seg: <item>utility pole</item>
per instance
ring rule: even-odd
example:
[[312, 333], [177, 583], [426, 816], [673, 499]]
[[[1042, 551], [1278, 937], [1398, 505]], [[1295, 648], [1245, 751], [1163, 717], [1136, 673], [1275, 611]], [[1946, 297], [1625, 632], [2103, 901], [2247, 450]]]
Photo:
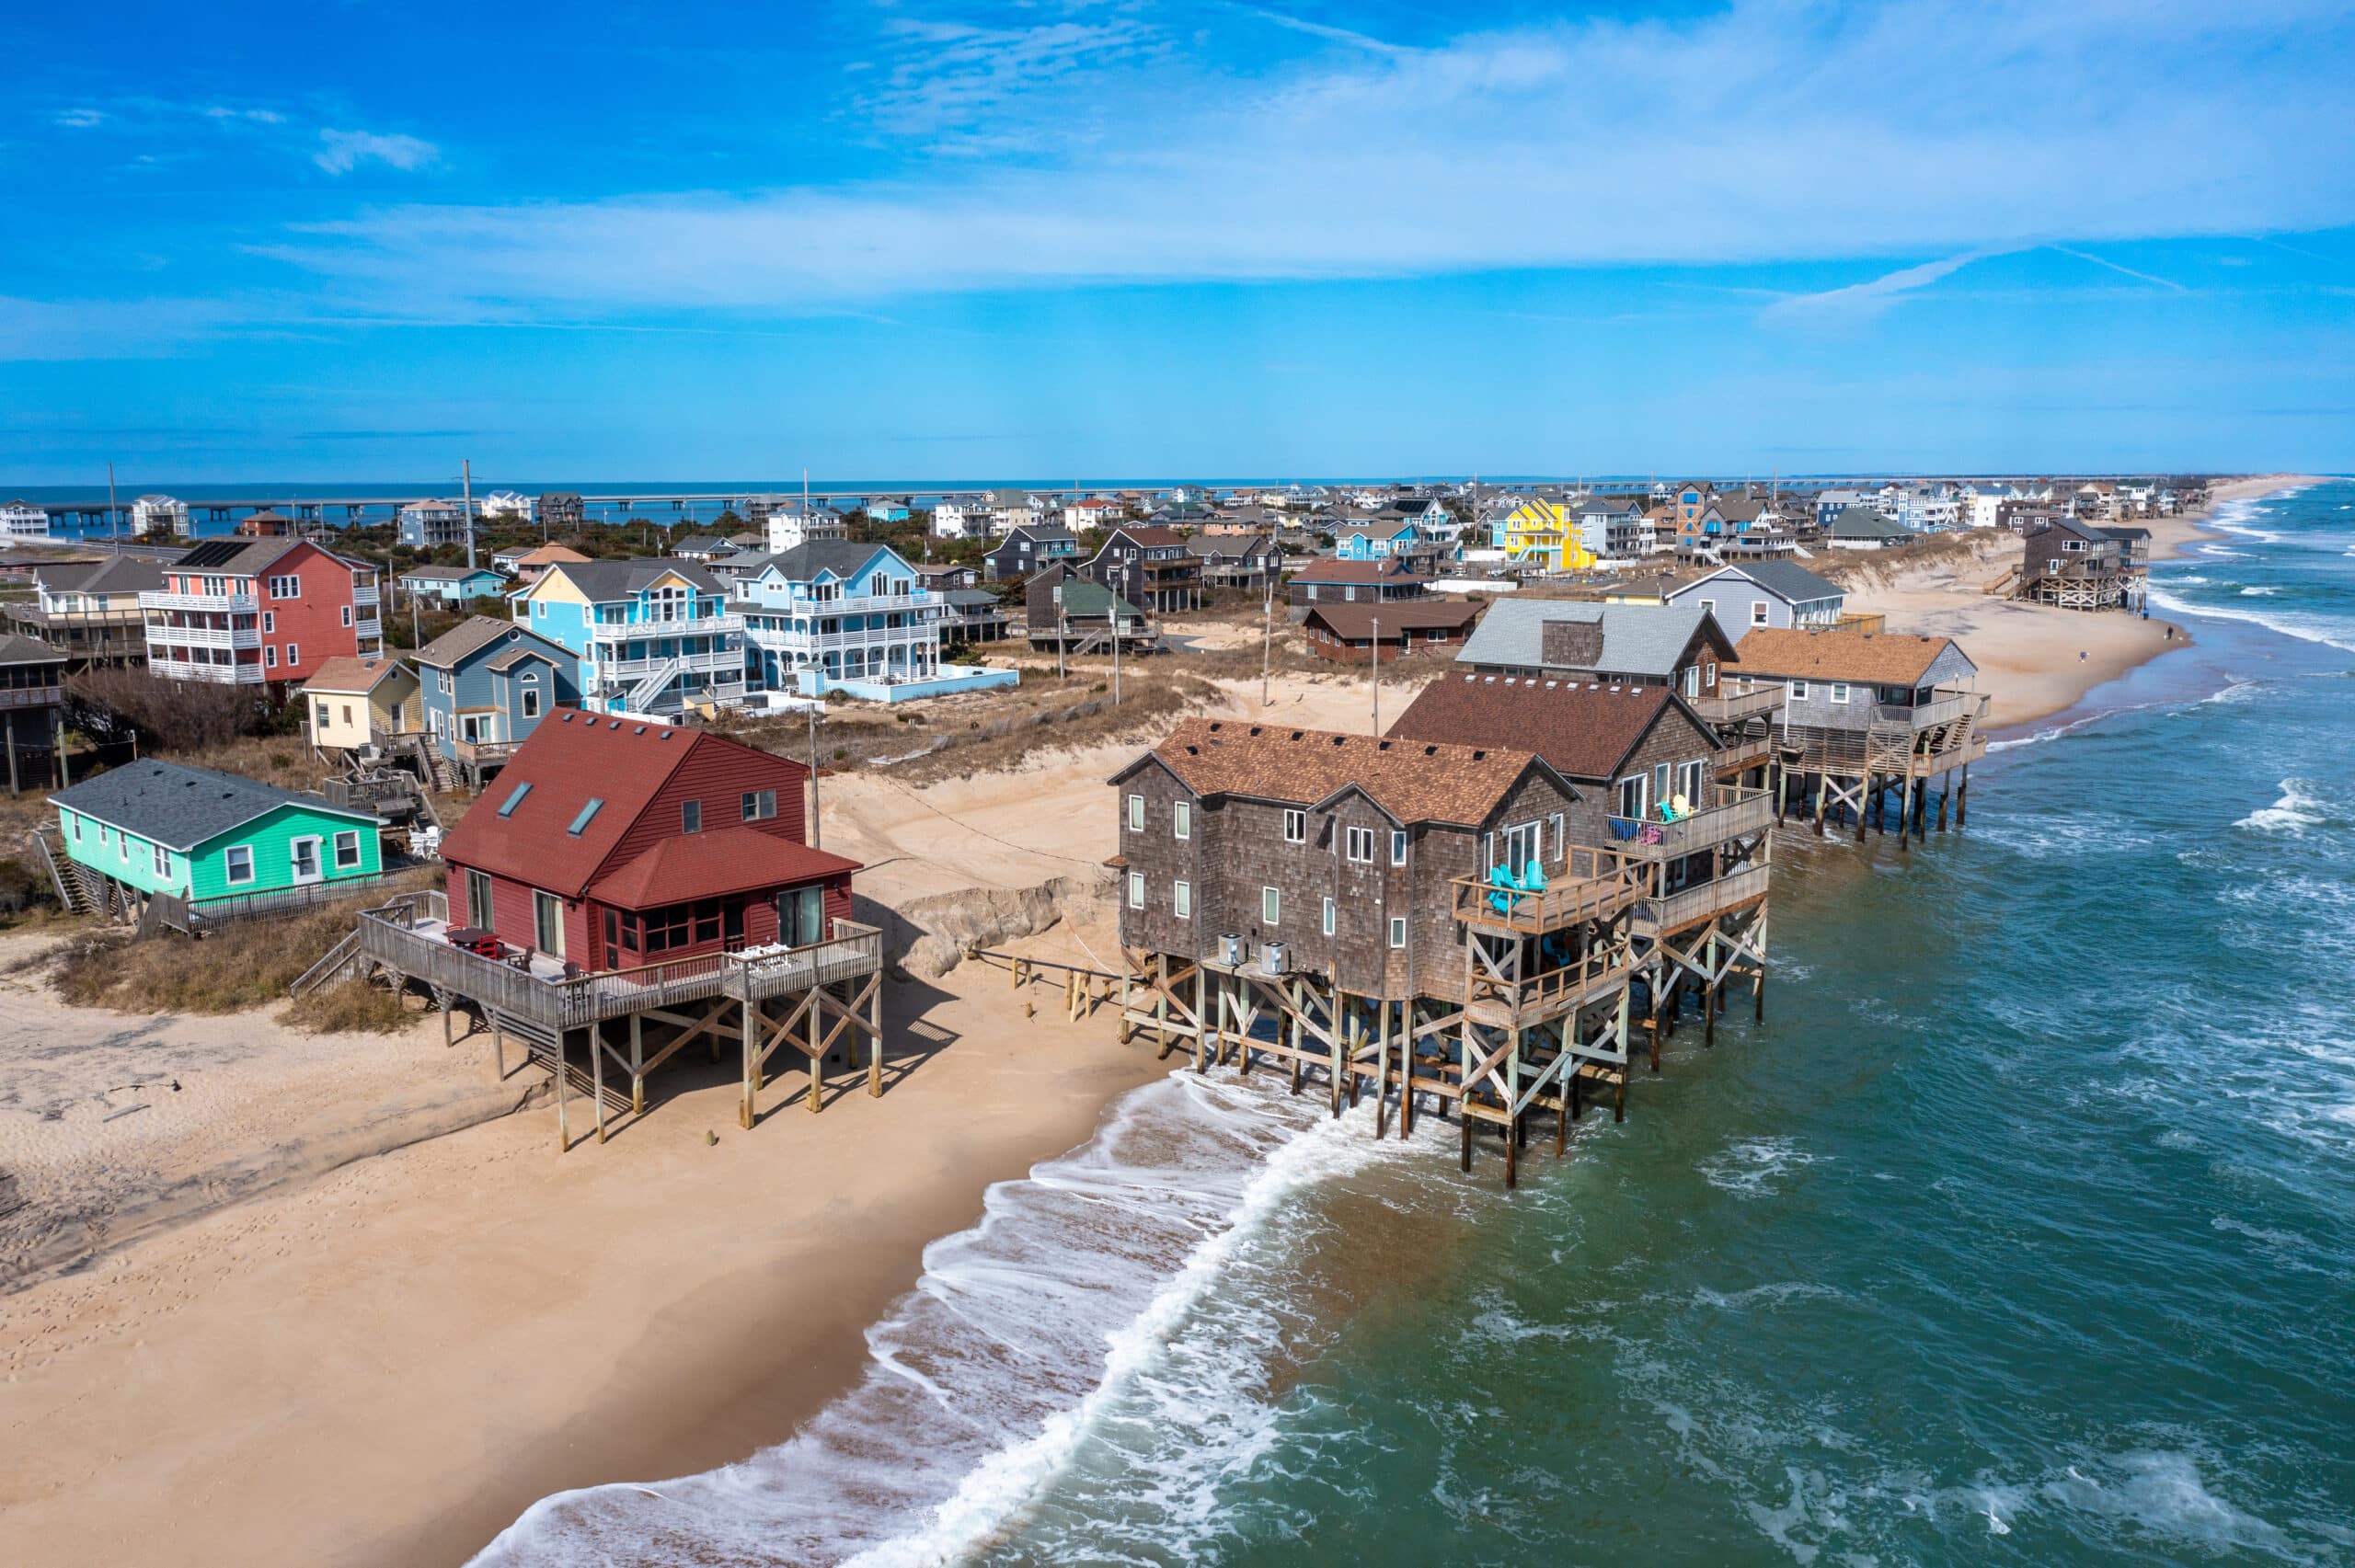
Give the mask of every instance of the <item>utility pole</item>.
[[1112, 628], [1113, 678], [1113, 694], [1116, 707], [1120, 705], [1121, 697], [1120, 670], [1121, 624], [1120, 612], [1121, 601], [1117, 592], [1112, 595], [1109, 618]]
[[471, 572], [477, 567], [475, 529], [475, 518], [471, 498], [470, 460], [462, 459], [462, 486], [463, 489], [467, 569]]
[[1271, 705], [1271, 681], [1272, 599], [1273, 578], [1271, 573], [1266, 590], [1263, 610], [1263, 682], [1262, 707]]
[[119, 553], [121, 548], [120, 515], [117, 508], [116, 486], [113, 463], [109, 461], [107, 465], [108, 476], [109, 530], [114, 550]]
[[810, 832], [812, 849], [822, 848], [819, 807], [819, 763], [816, 720], [818, 715], [818, 707], [815, 701], [807, 710], [810, 784]]
[[1376, 617], [1372, 619], [1373, 635], [1373, 735], [1378, 738], [1381, 733], [1380, 717], [1380, 683], [1381, 670], [1380, 649], [1380, 620]]

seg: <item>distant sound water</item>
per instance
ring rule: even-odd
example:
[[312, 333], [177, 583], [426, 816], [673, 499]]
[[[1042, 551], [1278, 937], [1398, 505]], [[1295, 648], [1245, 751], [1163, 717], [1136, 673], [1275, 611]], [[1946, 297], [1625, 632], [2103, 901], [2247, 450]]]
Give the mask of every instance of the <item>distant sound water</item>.
[[1509, 1196], [1489, 1142], [1473, 1176], [1456, 1173], [1452, 1127], [1374, 1143], [1364, 1112], [1334, 1122], [1269, 1078], [1157, 1081], [1123, 1100], [1088, 1147], [993, 1191], [982, 1224], [930, 1248], [919, 1288], [872, 1330], [867, 1379], [781, 1446], [712, 1474], [545, 1499], [482, 1554], [484, 1563], [1426, 1563], [1465, 1561], [1845, 1564], [2355, 1562], [2355, 485], [2338, 482], [2219, 509], [2225, 538], [2157, 571], [2154, 599], [2200, 638], [1974, 768], [1971, 825], [1913, 852], [1793, 834], [1782, 841], [1765, 1024], [1734, 1009], [1713, 1051], [1681, 1031], [1660, 1077], [1637, 1080], [1625, 1126], [1590, 1117], [1560, 1163], [1534, 1157]]

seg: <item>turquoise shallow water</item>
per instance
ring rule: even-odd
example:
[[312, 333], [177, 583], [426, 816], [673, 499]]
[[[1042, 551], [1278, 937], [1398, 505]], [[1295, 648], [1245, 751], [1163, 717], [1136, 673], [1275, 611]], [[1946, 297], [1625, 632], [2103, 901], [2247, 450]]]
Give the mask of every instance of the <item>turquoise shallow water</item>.
[[1558, 1165], [1539, 1155], [1507, 1196], [1495, 1154], [1458, 1176], [1452, 1127], [1382, 1145], [1264, 1087], [1176, 1082], [1143, 1091], [1094, 1149], [994, 1195], [989, 1224], [935, 1251], [923, 1293], [875, 1333], [876, 1377], [796, 1442], [729, 1472], [663, 1484], [660, 1504], [614, 1489], [549, 1500], [492, 1548], [492, 1561], [1160, 1562], [1690, 1562], [1740, 1563], [2342, 1562], [2355, 1550], [2355, 485], [2337, 483], [2227, 513], [2236, 534], [2157, 579], [2173, 612], [2202, 615], [2200, 640], [1974, 770], [1971, 825], [1912, 853], [1792, 834], [1781, 846], [1766, 1024], [1736, 1010], [1711, 1051], [1686, 1029], [1619, 1127], [1590, 1117]]

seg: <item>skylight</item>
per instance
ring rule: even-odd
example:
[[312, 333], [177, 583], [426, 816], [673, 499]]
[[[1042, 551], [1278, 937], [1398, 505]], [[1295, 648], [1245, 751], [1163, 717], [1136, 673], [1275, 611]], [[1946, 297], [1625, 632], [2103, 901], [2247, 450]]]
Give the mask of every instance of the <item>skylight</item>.
[[506, 800], [498, 809], [497, 815], [502, 818], [511, 817], [533, 788], [533, 784], [527, 781], [519, 784]]
[[568, 828], [568, 835], [575, 837], [580, 836], [604, 803], [601, 797], [591, 797]]

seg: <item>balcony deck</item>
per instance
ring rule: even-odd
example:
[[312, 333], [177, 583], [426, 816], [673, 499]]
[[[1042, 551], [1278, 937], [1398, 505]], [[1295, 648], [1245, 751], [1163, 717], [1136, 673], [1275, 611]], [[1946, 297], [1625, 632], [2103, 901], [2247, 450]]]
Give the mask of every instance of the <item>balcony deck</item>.
[[1692, 699], [1688, 704], [1706, 722], [1715, 725], [1738, 723], [1758, 715], [1770, 715], [1782, 707], [1786, 700], [1785, 688], [1778, 683], [1771, 687], [1734, 693]]
[[1625, 845], [1624, 853], [1653, 860], [1679, 858], [1768, 828], [1775, 819], [1775, 800], [1768, 790], [1720, 784], [1717, 786], [1717, 804], [1671, 822], [1614, 817], [1608, 818], [1614, 845]]
[[449, 944], [446, 894], [430, 889], [361, 914], [357, 930], [359, 952], [398, 971], [513, 1017], [554, 1030], [585, 1027], [603, 1020], [723, 999], [759, 1001], [875, 973], [881, 967], [881, 933], [878, 928], [836, 919], [830, 939], [803, 946], [711, 953], [626, 969], [565, 976], [562, 961], [535, 954], [528, 971]]
[[1642, 894], [1651, 871], [1642, 859], [1626, 853], [1571, 846], [1565, 870], [1542, 890], [1527, 891], [1494, 886], [1485, 877], [1461, 877], [1451, 880], [1456, 921], [1481, 929], [1526, 935], [1546, 934], [1574, 925], [1608, 919], [1629, 907]]
[[1770, 890], [1770, 868], [1763, 864], [1742, 868], [1726, 876], [1644, 899], [1634, 908], [1633, 929], [1637, 935], [1654, 938], [1685, 929], [1765, 898]]

